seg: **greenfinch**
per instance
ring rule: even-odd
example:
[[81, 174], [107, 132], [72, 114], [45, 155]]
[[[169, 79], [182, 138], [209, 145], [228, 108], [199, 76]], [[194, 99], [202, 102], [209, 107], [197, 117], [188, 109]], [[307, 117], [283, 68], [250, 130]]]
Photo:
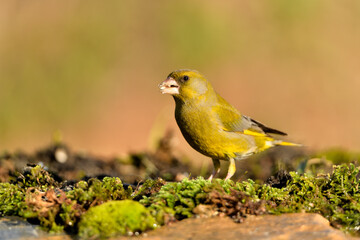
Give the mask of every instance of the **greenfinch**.
[[236, 171], [235, 160], [239, 160], [272, 147], [280, 145], [297, 146], [297, 144], [275, 139], [268, 134], [287, 135], [283, 132], [269, 127], [242, 114], [219, 95], [215, 91], [210, 83], [203, 75], [196, 71], [192, 70], [178, 70], [169, 74], [165, 81], [159, 85], [160, 91], [164, 94], [171, 94], [175, 101], [175, 115], [176, 121], [184, 137], [191, 147], [203, 154], [211, 158], [215, 169], [208, 179], [211, 180], [220, 170], [220, 160], [230, 161], [227, 175], [225, 180], [230, 179]]

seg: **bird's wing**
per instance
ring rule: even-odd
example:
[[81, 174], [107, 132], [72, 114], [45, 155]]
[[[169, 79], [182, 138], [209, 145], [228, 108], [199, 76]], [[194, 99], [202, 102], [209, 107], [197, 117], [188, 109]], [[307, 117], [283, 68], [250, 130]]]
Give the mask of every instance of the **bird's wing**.
[[260, 136], [267, 136], [267, 134], [287, 135], [287, 134], [278, 130], [270, 128], [259, 122], [239, 113], [233, 106], [226, 102], [222, 97], [218, 95], [218, 101], [213, 110], [216, 114], [219, 120], [221, 125], [225, 131], [238, 132], [249, 135]]

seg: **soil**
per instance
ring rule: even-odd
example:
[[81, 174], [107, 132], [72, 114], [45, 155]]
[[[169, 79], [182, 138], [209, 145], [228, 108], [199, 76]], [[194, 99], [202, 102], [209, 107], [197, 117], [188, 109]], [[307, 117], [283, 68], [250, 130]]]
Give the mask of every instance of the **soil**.
[[[60, 182], [65, 180], [69, 182], [75, 182], [93, 177], [101, 179], [106, 176], [115, 177], [120, 177], [123, 182], [129, 184], [137, 184], [145, 179], [151, 178], [155, 179], [159, 177], [169, 181], [181, 180], [187, 173], [191, 172], [191, 165], [174, 155], [170, 141], [172, 135], [167, 135], [160, 140], [157, 149], [153, 152], [146, 151], [134, 153], [131, 153], [127, 156], [121, 158], [117, 157], [101, 157], [81, 152], [73, 151], [66, 143], [53, 143], [33, 153], [27, 153], [20, 151], [13, 153], [6, 152], [0, 155], [0, 182], [7, 182], [15, 171], [23, 172], [27, 165], [41, 164], [45, 169], [53, 175], [55, 179]], [[196, 170], [192, 170], [196, 175]]]

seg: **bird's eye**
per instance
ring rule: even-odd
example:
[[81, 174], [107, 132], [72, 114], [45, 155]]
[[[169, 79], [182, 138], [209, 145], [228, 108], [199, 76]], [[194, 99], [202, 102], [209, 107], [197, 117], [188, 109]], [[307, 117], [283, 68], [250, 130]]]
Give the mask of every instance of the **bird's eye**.
[[189, 80], [189, 76], [185, 75], [183, 78], [184, 82], [185, 81]]

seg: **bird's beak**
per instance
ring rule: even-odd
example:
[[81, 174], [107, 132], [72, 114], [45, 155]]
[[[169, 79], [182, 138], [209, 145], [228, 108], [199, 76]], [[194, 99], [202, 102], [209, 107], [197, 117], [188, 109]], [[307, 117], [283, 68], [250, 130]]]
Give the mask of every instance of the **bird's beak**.
[[175, 94], [179, 94], [179, 84], [173, 78], [169, 77], [167, 79], [160, 84], [159, 85], [160, 90], [162, 94], [166, 94], [165, 93], [173, 95]]

